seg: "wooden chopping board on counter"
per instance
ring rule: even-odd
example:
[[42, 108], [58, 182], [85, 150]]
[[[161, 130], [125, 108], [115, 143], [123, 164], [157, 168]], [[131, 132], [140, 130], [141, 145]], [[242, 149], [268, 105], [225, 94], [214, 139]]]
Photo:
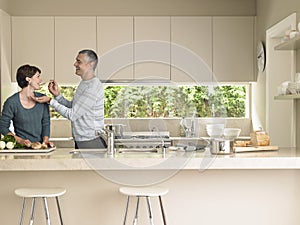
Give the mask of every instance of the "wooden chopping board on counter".
[[249, 152], [266, 151], [275, 151], [279, 149], [279, 147], [277, 146], [248, 146], [246, 147], [234, 147], [233, 150], [235, 153], [245, 152]]

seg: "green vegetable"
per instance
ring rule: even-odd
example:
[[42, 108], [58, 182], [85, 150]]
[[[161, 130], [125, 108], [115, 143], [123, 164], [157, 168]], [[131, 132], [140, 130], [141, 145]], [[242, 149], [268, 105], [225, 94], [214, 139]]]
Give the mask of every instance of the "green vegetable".
[[16, 143], [16, 142], [15, 138], [11, 135], [6, 135], [0, 140], [3, 141], [6, 143], [11, 142]]
[[0, 149], [4, 149], [6, 145], [7, 144], [3, 141], [0, 141]]
[[13, 149], [14, 147], [14, 143], [12, 142], [7, 142], [6, 145], [7, 149]]
[[13, 143], [13, 147], [11, 148], [17, 149], [21, 149], [28, 148], [24, 145], [20, 144], [16, 142], [15, 138], [11, 135], [6, 135], [2, 137], [1, 141], [3, 141], [4, 142], [6, 147], [8, 148], [7, 145], [9, 142], [12, 142], [12, 144], [9, 144], [9, 147], [11, 147]]

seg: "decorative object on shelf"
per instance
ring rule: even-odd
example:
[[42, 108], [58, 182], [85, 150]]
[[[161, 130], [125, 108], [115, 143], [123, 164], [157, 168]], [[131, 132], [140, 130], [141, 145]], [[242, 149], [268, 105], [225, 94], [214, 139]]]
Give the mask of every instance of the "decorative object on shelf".
[[265, 49], [264, 45], [262, 41], [260, 41], [257, 46], [257, 62], [258, 70], [259, 72], [263, 72], [265, 69], [266, 60], [265, 55]]

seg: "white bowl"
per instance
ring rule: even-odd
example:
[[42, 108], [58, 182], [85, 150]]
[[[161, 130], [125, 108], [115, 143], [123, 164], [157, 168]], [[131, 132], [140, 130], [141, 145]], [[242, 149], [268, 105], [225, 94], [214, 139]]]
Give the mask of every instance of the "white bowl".
[[218, 138], [223, 136], [224, 130], [224, 124], [207, 124], [206, 127], [206, 129], [208, 136], [215, 138]]
[[225, 128], [224, 131], [224, 138], [227, 139], [233, 139], [237, 138], [240, 134], [241, 130], [240, 128]]

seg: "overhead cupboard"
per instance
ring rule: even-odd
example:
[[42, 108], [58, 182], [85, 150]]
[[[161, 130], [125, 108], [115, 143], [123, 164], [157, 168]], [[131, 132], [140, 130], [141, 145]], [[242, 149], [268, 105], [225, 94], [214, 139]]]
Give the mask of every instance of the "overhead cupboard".
[[41, 67], [44, 80], [55, 79], [62, 84], [78, 84], [79, 78], [74, 73], [73, 65], [78, 50], [88, 48], [95, 50], [99, 55], [100, 61], [97, 72], [101, 80], [122, 81], [162, 79], [180, 83], [234, 82], [242, 82], [255, 81], [254, 62], [254, 30], [255, 22], [253, 16], [140, 16], [90, 16], [86, 17], [56, 16], [34, 17], [26, 16], [12, 16], [12, 80], [15, 80], [15, 71], [22, 64], [29, 63]]

